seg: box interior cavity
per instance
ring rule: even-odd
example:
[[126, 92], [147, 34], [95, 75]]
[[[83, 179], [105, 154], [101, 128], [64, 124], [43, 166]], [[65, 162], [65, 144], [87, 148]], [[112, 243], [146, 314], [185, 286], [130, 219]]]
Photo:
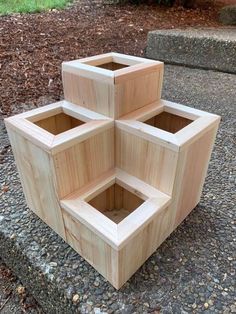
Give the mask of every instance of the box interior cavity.
[[145, 201], [140, 198], [134, 194], [119, 185], [119, 184], [115, 183], [107, 189], [89, 201], [88, 203], [92, 206], [98, 210], [114, 222], [118, 224], [121, 221], [142, 204]]
[[65, 112], [61, 112], [52, 116], [50, 116], [35, 122], [33, 123], [40, 127], [53, 134], [53, 135], [57, 135], [61, 133], [69, 130], [86, 123], [82, 121], [64, 113]]
[[152, 126], [163, 130], [171, 133], [175, 133], [179, 131], [188, 125], [193, 122], [193, 120], [177, 115], [164, 111], [159, 114], [143, 122], [145, 123]]
[[111, 61], [113, 62], [104, 63], [96, 66], [98, 67], [106, 69], [113, 71], [128, 67], [130, 66], [125, 64], [115, 62]]

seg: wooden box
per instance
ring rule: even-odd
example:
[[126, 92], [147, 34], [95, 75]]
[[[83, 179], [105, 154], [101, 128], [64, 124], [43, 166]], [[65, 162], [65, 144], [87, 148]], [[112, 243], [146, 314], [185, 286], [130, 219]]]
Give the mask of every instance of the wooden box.
[[162, 86], [164, 66], [162, 62], [115, 53], [109, 53], [101, 55], [62, 63], [62, 74], [65, 99], [75, 104], [83, 106], [112, 118], [117, 118], [127, 113], [160, 99]]
[[[63, 64], [63, 75], [66, 100], [11, 117], [5, 120], [12, 147], [28, 206], [96, 269], [118, 289], [122, 286], [190, 212], [199, 201], [220, 117], [215, 115], [160, 99], [163, 65], [149, 60], [121, 55], [113, 53]], [[137, 89], [141, 89], [144, 95], [139, 103]], [[141, 83], [145, 76], [149, 89]], [[151, 91], [154, 96], [150, 98], [146, 93]], [[93, 65], [113, 68], [107, 70]], [[125, 64], [130, 66], [120, 69], [116, 69]]]

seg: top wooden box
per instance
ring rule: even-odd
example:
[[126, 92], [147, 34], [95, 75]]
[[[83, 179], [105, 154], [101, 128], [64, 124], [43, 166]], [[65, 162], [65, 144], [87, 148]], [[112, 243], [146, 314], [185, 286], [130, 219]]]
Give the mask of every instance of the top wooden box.
[[160, 99], [161, 95], [164, 66], [162, 62], [115, 53], [109, 53], [72, 61], [62, 63], [62, 74], [65, 99], [73, 103], [87, 108], [107, 116], [115, 119]]

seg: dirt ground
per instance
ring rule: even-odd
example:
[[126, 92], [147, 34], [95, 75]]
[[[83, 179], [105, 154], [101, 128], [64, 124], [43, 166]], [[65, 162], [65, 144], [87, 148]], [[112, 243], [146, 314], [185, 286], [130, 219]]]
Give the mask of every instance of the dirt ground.
[[23, 107], [30, 108], [52, 102], [62, 98], [62, 89], [60, 71], [62, 61], [88, 56], [110, 51], [114, 51], [136, 55], [143, 55], [145, 50], [147, 34], [150, 30], [167, 28], [186, 27], [190, 26], [197, 27], [219, 27], [220, 25], [217, 20], [219, 4], [208, 8], [192, 10], [187, 10], [180, 7], [168, 8], [155, 5], [105, 5], [98, 1], [91, 1], [83, 0], [75, 3], [70, 7], [62, 11], [53, 10], [47, 13], [24, 15], [17, 14], [0, 18], [0, 90], [1, 96], [0, 111], [4, 116], [21, 111]]

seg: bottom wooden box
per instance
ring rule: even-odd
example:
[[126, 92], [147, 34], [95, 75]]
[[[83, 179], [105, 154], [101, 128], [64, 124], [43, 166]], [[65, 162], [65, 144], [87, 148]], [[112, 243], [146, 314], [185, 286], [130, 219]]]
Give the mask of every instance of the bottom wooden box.
[[61, 201], [66, 237], [66, 241], [96, 269], [106, 278], [110, 281], [115, 288], [119, 289], [156, 249], [164, 240], [168, 236], [169, 232], [170, 211], [168, 207], [170, 201], [170, 197], [138, 179], [126, 173], [119, 169], [116, 169], [107, 173], [84, 188]]

